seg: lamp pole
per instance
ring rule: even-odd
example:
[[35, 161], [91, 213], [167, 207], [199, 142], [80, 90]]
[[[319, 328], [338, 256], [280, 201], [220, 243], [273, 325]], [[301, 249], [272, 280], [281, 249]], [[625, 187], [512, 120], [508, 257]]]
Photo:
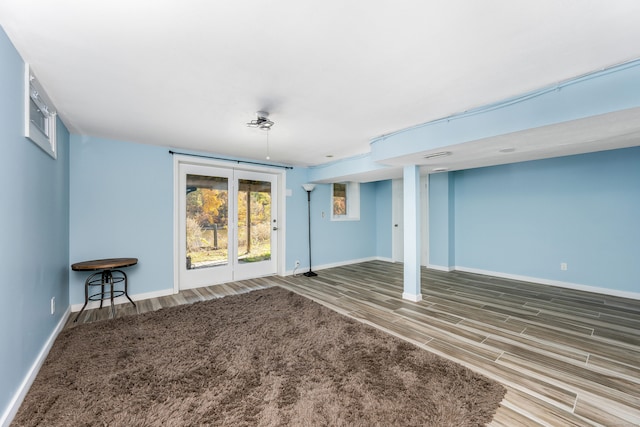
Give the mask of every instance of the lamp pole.
[[313, 272], [311, 266], [311, 226], [310, 203], [310, 197], [311, 191], [315, 188], [315, 184], [304, 184], [302, 186], [307, 193], [308, 205], [308, 235], [309, 239], [308, 242], [309, 248], [308, 246], [309, 256], [309, 271], [302, 274], [307, 277], [312, 277], [317, 276], [317, 273]]

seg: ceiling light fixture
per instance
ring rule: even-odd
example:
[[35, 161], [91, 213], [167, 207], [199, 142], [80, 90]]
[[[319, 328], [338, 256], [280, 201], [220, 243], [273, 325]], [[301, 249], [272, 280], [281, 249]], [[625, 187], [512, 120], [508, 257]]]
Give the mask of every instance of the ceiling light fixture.
[[257, 118], [247, 123], [247, 127], [260, 128], [258, 129], [269, 131], [274, 124], [274, 122], [268, 119], [269, 113], [261, 111], [256, 112]]
[[435, 168], [431, 171], [434, 172], [443, 172], [448, 171], [448, 168], [444, 167], [437, 167], [439, 168]]
[[430, 159], [440, 157], [448, 156], [452, 154], [452, 152], [448, 151], [441, 151], [443, 152], [438, 152], [430, 154], [425, 155], [423, 158], [426, 159]]

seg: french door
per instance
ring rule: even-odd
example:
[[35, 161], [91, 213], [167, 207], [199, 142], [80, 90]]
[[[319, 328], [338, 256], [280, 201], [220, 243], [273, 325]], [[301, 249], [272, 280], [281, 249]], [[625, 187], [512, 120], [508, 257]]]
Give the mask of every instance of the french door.
[[178, 253], [179, 275], [179, 289], [186, 289], [275, 274], [277, 270], [277, 176], [272, 174], [230, 169], [201, 165], [179, 164], [179, 249]]

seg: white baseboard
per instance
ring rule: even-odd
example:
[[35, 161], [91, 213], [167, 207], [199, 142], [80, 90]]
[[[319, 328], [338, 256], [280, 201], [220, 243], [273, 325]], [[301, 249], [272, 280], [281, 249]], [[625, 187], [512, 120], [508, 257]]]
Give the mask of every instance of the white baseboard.
[[567, 282], [512, 274], [458, 266], [456, 266], [454, 270], [509, 279], [529, 282], [553, 286], [587, 292], [597, 293], [606, 295], [619, 297], [640, 300], [640, 293], [611, 289]]
[[[315, 271], [348, 265], [360, 263], [365, 262], [378, 260], [391, 262], [391, 260], [387, 258], [379, 257], [366, 257], [368, 258], [352, 259], [354, 260], [342, 261], [337, 263], [325, 264], [317, 266], [313, 265], [311, 270]], [[304, 268], [295, 270], [296, 275], [301, 274], [308, 271], [308, 266]], [[285, 276], [292, 275], [294, 270], [289, 270], [285, 272]]]
[[431, 264], [427, 264], [427, 268], [440, 271], [449, 272], [454, 271], [454, 268], [446, 266], [442, 266]]
[[50, 335], [13, 397], [4, 413], [0, 417], [0, 427], [8, 427], [11, 423], [24, 399], [36, 377], [50, 350], [57, 337], [64, 327], [67, 322], [71, 312], [70, 308], [67, 309]]
[[356, 259], [345, 261], [317, 266], [312, 267], [315, 270], [320, 270], [332, 268], [337, 267], [365, 262], [378, 260], [378, 258], [376, 257], [369, 257], [365, 258]]
[[[129, 295], [133, 301], [146, 300], [144, 299], [156, 298], [175, 294], [173, 287], [168, 289], [144, 293], [139, 294]], [[129, 303], [129, 300], [124, 296], [120, 296], [114, 299], [114, 305]], [[86, 310], [95, 308], [99, 308], [100, 302], [98, 301], [89, 301], [85, 309]], [[71, 312], [77, 312], [81, 310], [84, 302], [71, 305]], [[109, 300], [103, 300], [103, 307], [111, 305]]]

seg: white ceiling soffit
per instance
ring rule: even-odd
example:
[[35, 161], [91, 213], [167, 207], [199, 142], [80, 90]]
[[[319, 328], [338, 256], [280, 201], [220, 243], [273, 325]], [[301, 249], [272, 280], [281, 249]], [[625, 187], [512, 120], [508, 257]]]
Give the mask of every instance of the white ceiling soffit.
[[445, 170], [450, 171], [542, 159], [631, 147], [640, 145], [640, 108], [630, 109], [591, 117], [478, 140], [446, 147], [445, 150], [452, 154], [428, 158], [428, 155], [443, 151], [443, 149], [429, 151], [395, 159], [390, 164], [406, 164], [410, 162], [422, 166], [421, 171], [431, 173]]
[[368, 182], [399, 178], [403, 177], [403, 167], [407, 165], [419, 165], [422, 175], [542, 159], [631, 147], [640, 145], [640, 107], [546, 126], [466, 142], [385, 160], [387, 167], [368, 171], [342, 175], [316, 181], [322, 183], [347, 181]]
[[266, 156], [266, 132], [245, 126], [262, 109], [275, 123], [269, 135], [271, 161], [302, 166], [320, 164], [369, 152], [369, 141], [381, 135], [495, 102], [640, 57], [640, 2], [636, 0], [543, 0], [516, 2], [510, 0], [390, 1], [349, 2], [334, 0], [318, 2], [292, 0], [223, 2], [163, 0], [58, 1], [32, 0], [1, 0], [0, 23], [24, 59], [31, 64], [71, 133], [261, 160]]
[[[400, 166], [409, 164], [420, 165], [423, 172], [437, 172], [442, 169], [450, 171], [570, 155], [624, 148], [640, 145], [640, 107], [585, 118], [472, 141], [386, 160], [386, 164]], [[435, 155], [442, 153], [447, 155]]]

